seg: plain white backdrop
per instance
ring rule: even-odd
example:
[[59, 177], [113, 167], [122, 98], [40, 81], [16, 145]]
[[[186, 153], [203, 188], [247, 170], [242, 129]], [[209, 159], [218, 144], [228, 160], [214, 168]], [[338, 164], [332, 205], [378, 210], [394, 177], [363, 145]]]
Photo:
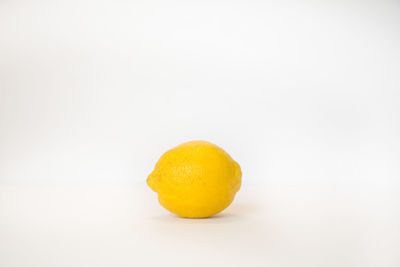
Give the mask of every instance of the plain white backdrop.
[[197, 2], [187, 1], [1, 1], [0, 12], [0, 163], [0, 181], [4, 183], [141, 183], [163, 151], [182, 142], [195, 139], [205, 139], [222, 146], [240, 162], [245, 174], [245, 182], [265, 183], [394, 186], [400, 175], [400, 32], [399, 3], [395, 1], [357, 2], [236, 1]]
[[[214, 261], [215, 265], [229, 262], [234, 265], [264, 266], [268, 263], [278, 266], [398, 266], [400, 261], [395, 252], [399, 247], [400, 159], [400, 3], [396, 1], [252, 1], [24, 1], [0, 0], [0, 176], [3, 222], [0, 226], [1, 266], [110, 266], [120, 258], [119, 266], [144, 263], [149, 258], [157, 265], [156, 258], [144, 254], [143, 249], [153, 250], [152, 245], [132, 246], [135, 234], [126, 227], [125, 237], [111, 232], [129, 219], [126, 212], [134, 210], [149, 220], [134, 224], [140, 240], [148, 238], [159, 245], [152, 224], [165, 239], [157, 248], [165, 253], [167, 263], [173, 264], [179, 256], [168, 250], [168, 234], [176, 233], [179, 250], [187, 248], [187, 261], [199, 251]], [[149, 218], [162, 211], [149, 190], [148, 195], [140, 190], [159, 156], [166, 150], [183, 142], [198, 139], [210, 141], [224, 148], [241, 165], [243, 173], [243, 199], [231, 213], [241, 217], [246, 202], [257, 203], [271, 212], [259, 212], [236, 222], [233, 216], [225, 218], [229, 226], [224, 228], [224, 217], [215, 222], [202, 221], [199, 225], [180, 221], [174, 226], [175, 217], [166, 217], [157, 224]], [[242, 228], [252, 229], [249, 234], [238, 234], [245, 247], [227, 245], [225, 256], [219, 257], [203, 243], [199, 248], [189, 242], [226, 231], [213, 245], [220, 246]], [[277, 246], [257, 231], [275, 232], [259, 219], [268, 218], [282, 226], [283, 237], [276, 234]], [[102, 186], [104, 191], [84, 191], [68, 189], [75, 185]], [[109, 241], [120, 244], [109, 254], [105, 253]], [[240, 257], [250, 244], [259, 244], [258, 248]], [[139, 251], [142, 258], [128, 258], [130, 250]], [[124, 188], [132, 188], [136, 195], [131, 200]], [[116, 198], [117, 211], [105, 203]], [[252, 199], [252, 193], [255, 187], [261, 200]], [[107, 192], [107, 188], [119, 187], [120, 193]], [[286, 210], [285, 216], [272, 213], [282, 209]], [[79, 198], [69, 202], [69, 193]], [[273, 260], [267, 255], [282, 255]], [[151, 216], [143, 210], [154, 209]], [[187, 236], [193, 230], [200, 235]], [[303, 215], [310, 220], [298, 221]], [[21, 222], [34, 222], [29, 227]], [[320, 258], [313, 259], [313, 250]], [[151, 201], [147, 209], [142, 204]], [[45, 236], [39, 240], [35, 233]], [[343, 221], [330, 220], [341, 217]]]

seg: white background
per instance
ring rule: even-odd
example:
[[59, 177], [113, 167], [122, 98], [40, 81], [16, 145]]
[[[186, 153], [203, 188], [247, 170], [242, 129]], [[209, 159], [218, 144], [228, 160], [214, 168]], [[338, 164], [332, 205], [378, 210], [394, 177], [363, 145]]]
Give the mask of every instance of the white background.
[[[1, 0], [0, 9], [0, 266], [119, 266], [171, 264], [221, 264], [257, 266], [399, 266], [400, 236], [400, 59], [400, 3], [396, 1], [84, 1], [23, 1]], [[224, 148], [240, 163], [243, 173], [243, 187], [233, 205], [221, 216], [213, 220], [189, 221], [171, 216], [158, 206], [155, 195], [143, 185], [160, 154], [179, 143], [197, 139], [208, 140]]]

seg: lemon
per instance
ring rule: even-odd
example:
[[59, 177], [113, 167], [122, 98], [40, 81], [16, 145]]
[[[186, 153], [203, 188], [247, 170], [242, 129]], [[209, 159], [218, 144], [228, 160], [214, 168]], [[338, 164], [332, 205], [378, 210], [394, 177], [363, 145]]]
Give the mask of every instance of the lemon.
[[147, 183], [151, 189], [157, 193], [159, 202], [162, 206], [171, 212], [183, 217], [192, 218], [202, 218], [211, 216], [220, 212], [229, 206], [232, 202], [241, 185], [241, 178], [242, 174], [239, 164], [232, 159], [223, 149], [211, 143], [204, 141], [191, 141], [180, 145], [164, 153], [156, 164], [155, 168], [147, 179]]

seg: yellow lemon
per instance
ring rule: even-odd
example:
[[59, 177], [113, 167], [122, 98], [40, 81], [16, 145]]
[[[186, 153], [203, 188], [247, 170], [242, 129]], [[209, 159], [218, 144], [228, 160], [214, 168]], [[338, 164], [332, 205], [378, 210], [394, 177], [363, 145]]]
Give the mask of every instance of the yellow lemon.
[[212, 216], [220, 212], [229, 206], [232, 202], [236, 193], [239, 189], [241, 185], [241, 178], [242, 174], [239, 164], [232, 159], [223, 149], [211, 143], [204, 141], [192, 141], [180, 145], [168, 151], [161, 156], [154, 169], [147, 179], [147, 183], [151, 189], [157, 193], [159, 202], [163, 207], [172, 212], [183, 217], [192, 218], [200, 218]]

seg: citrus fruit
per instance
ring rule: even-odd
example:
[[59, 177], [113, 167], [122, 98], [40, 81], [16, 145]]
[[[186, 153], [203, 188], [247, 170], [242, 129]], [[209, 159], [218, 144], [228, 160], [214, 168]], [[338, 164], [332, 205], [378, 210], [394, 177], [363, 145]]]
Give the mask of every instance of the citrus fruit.
[[203, 141], [190, 141], [175, 147], [164, 153], [156, 164], [154, 169], [147, 179], [147, 183], [151, 189], [157, 193], [159, 202], [162, 206], [171, 212], [183, 217], [192, 218], [202, 218], [211, 216], [220, 212], [229, 206], [232, 202], [236, 193], [240, 188], [242, 175], [240, 166], [221, 148], [209, 142]]

